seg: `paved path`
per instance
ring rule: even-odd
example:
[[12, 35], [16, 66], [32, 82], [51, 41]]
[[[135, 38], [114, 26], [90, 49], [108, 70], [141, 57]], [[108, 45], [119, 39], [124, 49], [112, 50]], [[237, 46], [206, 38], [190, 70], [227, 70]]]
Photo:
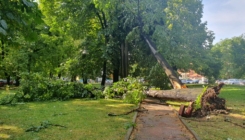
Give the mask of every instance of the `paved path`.
[[163, 105], [157, 104], [155, 103], [160, 103], [159, 100], [150, 98], [152, 99], [147, 98], [144, 101], [140, 106], [144, 108], [149, 111], [139, 112], [138, 111], [138, 115], [136, 119], [136, 127], [134, 128], [132, 133], [130, 137], [130, 140], [195, 140], [195, 138], [192, 134], [182, 123], [179, 119], [177, 114], [172, 109], [172, 108], [167, 105]]

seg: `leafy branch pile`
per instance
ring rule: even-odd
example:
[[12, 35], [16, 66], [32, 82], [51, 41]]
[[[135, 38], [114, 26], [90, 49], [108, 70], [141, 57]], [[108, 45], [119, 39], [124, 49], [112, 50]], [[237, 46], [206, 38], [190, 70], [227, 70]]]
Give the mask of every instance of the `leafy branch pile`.
[[27, 129], [25, 132], [38, 132], [42, 129], [48, 128], [48, 126], [53, 126], [67, 128], [66, 126], [55, 124], [53, 124], [48, 121], [44, 121], [40, 123], [42, 124], [39, 126], [33, 126]]
[[120, 81], [115, 83], [110, 87], [106, 87], [103, 93], [103, 94], [105, 97], [106, 98], [112, 98], [119, 97], [123, 98], [125, 102], [136, 104], [140, 103], [145, 97], [144, 92], [145, 88], [142, 83], [140, 83], [139, 79], [130, 77], [126, 78], [125, 78]]
[[56, 100], [67, 100], [71, 98], [98, 98], [102, 97], [102, 93], [101, 89], [98, 89], [94, 86], [90, 84], [85, 85], [81, 83], [77, 82], [69, 82], [58, 79], [51, 79], [44, 77], [43, 78], [41, 74], [38, 73], [34, 73], [36, 74], [31, 74], [27, 76], [23, 76], [23, 78], [21, 81], [21, 85], [18, 90], [16, 94], [11, 94], [6, 96], [0, 100], [0, 104], [11, 104], [15, 103], [19, 101], [37, 101]]

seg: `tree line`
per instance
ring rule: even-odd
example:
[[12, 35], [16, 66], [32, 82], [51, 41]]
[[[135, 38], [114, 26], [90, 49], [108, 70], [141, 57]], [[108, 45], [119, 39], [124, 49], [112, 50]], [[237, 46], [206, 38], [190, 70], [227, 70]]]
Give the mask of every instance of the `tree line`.
[[244, 50], [243, 44], [244, 40], [244, 36], [224, 40], [213, 46], [214, 33], [207, 29], [207, 22], [202, 22], [203, 5], [201, 0], [169, 0], [165, 1], [159, 0], [115, 0], [111, 1], [105, 0], [41, 0], [37, 1], [29, 0], [0, 1], [0, 49], [1, 55], [0, 60], [0, 77], [10, 82], [11, 78], [15, 79], [17, 84], [19, 84], [19, 80], [27, 77], [22, 75], [29, 75], [38, 73], [44, 77], [55, 78], [67, 77], [71, 81], [76, 81], [77, 76], [81, 77], [85, 84], [88, 78], [102, 77], [101, 85], [105, 85], [106, 79], [112, 74], [113, 82], [117, 82], [119, 77], [124, 78], [130, 75], [134, 77], [144, 77], [150, 81], [153, 79], [165, 79], [162, 84], [173, 83], [181, 84], [176, 73], [177, 69], [185, 70], [192, 69], [202, 74], [214, 79], [221, 77], [235, 77], [239, 78], [245, 75], [243, 72], [244, 62], [241, 57]]

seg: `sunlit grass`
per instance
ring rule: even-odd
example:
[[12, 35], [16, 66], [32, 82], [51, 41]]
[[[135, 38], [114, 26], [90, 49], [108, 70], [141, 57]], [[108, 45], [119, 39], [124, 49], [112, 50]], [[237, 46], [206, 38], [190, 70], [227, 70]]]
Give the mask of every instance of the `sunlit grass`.
[[[54, 140], [61, 139], [65, 140], [72, 139], [95, 140], [118, 140], [123, 139], [127, 131], [125, 128], [126, 124], [132, 121], [133, 113], [129, 115], [114, 117], [109, 117], [108, 113], [113, 113], [118, 114], [123, 113], [129, 111], [135, 107], [134, 105], [130, 104], [126, 104], [119, 100], [83, 100], [78, 99], [74, 100], [67, 101], [47, 102], [37, 102], [13, 105], [11, 106], [0, 106], [0, 139], [18, 139], [22, 140], [33, 139], [43, 139]], [[26, 132], [24, 131], [33, 126], [40, 126], [42, 121], [48, 121], [52, 124], [56, 124], [61, 125], [67, 127], [50, 126], [46, 129], [42, 129], [38, 132]]]

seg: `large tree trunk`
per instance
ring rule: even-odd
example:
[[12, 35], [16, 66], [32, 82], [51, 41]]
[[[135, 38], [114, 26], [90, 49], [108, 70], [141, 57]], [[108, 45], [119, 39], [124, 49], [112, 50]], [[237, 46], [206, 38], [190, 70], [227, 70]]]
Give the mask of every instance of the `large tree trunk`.
[[121, 51], [120, 47], [116, 47], [117, 49], [118, 50], [114, 52], [117, 54], [114, 54], [112, 59], [113, 69], [113, 83], [120, 81], [119, 80], [119, 74], [121, 62], [120, 59], [119, 55], [120, 57], [120, 51]]
[[153, 54], [157, 60], [163, 68], [171, 83], [174, 89], [181, 89], [182, 85], [182, 84], [174, 70], [172, 68], [161, 54], [157, 52], [156, 46], [151, 40], [148, 36], [145, 35], [143, 36], [145, 40], [150, 48]]
[[10, 82], [11, 79], [9, 74], [5, 72], [5, 76], [7, 80], [7, 85], [11, 85], [11, 80]]
[[120, 70], [121, 74], [121, 77], [124, 78], [128, 76], [128, 46], [126, 40], [124, 44], [123, 42], [121, 45], [121, 72]]
[[17, 75], [15, 81], [16, 81], [15, 85], [18, 86], [20, 85], [20, 77], [18, 76]]
[[113, 83], [116, 82], [120, 81], [119, 80], [119, 67], [118, 69], [114, 69], [113, 72]]
[[104, 60], [103, 67], [103, 72], [102, 77], [101, 86], [105, 86], [106, 76], [106, 60]]
[[150, 90], [146, 92], [146, 95], [152, 97], [162, 99], [181, 100], [179, 101], [195, 101], [198, 95], [202, 94], [202, 90], [204, 89], [200, 88], [196, 88], [190, 89], [186, 88], [184, 89], [180, 89], [164, 90]]

